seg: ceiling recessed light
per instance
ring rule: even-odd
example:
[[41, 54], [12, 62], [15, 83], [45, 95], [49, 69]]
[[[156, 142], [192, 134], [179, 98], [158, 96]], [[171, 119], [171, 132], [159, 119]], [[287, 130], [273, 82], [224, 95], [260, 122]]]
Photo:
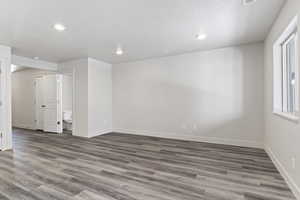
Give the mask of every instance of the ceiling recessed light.
[[205, 34], [197, 34], [196, 37], [198, 40], [203, 40], [207, 38], [207, 35]]
[[123, 51], [121, 47], [118, 47], [116, 51], [116, 54], [119, 55], [123, 55], [124, 52]]
[[256, 0], [242, 0], [243, 5], [250, 5], [256, 2]]
[[54, 27], [55, 30], [59, 31], [63, 31], [67, 28], [62, 24], [55, 24]]
[[35, 57], [32, 59], [36, 60], [39, 60], [39, 57]]

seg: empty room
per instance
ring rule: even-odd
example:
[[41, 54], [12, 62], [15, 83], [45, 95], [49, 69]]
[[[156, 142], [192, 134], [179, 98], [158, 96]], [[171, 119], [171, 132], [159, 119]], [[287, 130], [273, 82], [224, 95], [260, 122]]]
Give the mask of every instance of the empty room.
[[294, 0], [72, 0], [1, 0], [0, 15], [0, 200], [300, 200], [300, 42], [299, 38], [300, 16], [300, 0]]

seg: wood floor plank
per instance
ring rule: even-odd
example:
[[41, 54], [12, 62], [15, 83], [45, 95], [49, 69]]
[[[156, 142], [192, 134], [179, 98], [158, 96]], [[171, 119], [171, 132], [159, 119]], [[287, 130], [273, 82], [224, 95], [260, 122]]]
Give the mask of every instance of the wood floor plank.
[[295, 200], [294, 196], [268, 156], [265, 151], [261, 149], [195, 142], [115, 133], [108, 134], [89, 139], [75, 137], [66, 134], [58, 135], [20, 129], [14, 129], [13, 133], [14, 151], [0, 152], [0, 200], [50, 200], [54, 199], [61, 200], [69, 199], [82, 200], [200, 200]]

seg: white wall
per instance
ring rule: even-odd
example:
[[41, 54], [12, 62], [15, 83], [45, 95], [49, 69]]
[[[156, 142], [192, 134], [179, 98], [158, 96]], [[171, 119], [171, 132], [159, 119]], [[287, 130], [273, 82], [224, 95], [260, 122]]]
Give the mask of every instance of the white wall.
[[72, 111], [73, 95], [72, 89], [73, 91], [73, 77], [69, 75], [63, 75], [63, 95], [62, 99], [63, 103], [63, 111], [67, 110]]
[[73, 108], [73, 135], [84, 137], [92, 137], [106, 133], [111, 132], [112, 121], [111, 94], [111, 65], [94, 59], [89, 58], [87, 59], [76, 60], [59, 64], [59, 72], [66, 74], [74, 73], [75, 79], [75, 85], [73, 89], [74, 96], [75, 96]]
[[88, 75], [89, 73], [88, 81], [89, 81], [88, 91], [89, 121], [89, 137], [91, 137], [105, 133], [108, 133], [112, 131], [112, 68], [111, 64], [108, 64], [94, 59], [88, 58], [89, 65], [88, 70], [89, 70]]
[[73, 128], [72, 126], [73, 131], [72, 134], [76, 136], [83, 137], [88, 137], [88, 60], [86, 59], [78, 59], [80, 60], [75, 60], [67, 62], [61, 63], [60, 63], [58, 67], [58, 71], [63, 74], [73, 74], [74, 80], [73, 94], [74, 98], [73, 111]]
[[175, 56], [114, 65], [113, 70], [113, 131], [173, 138], [249, 146], [263, 147], [263, 126], [264, 122], [263, 111], [263, 43], [255, 44], [187, 54]]
[[1, 114], [0, 121], [0, 127], [2, 134], [3, 132], [3, 137], [1, 142], [0, 145], [0, 149], [3, 150], [7, 150], [12, 149], [12, 138], [11, 117], [11, 74], [10, 70], [11, 64], [11, 48], [9, 47], [0, 45], [0, 59], [2, 64], [1, 71], [2, 69], [1, 76], [1, 84], [0, 82], [1, 88], [0, 87], [1, 93], [1, 102], [2, 104], [0, 108], [0, 116]]
[[31, 129], [35, 129], [35, 111], [36, 113], [35, 104], [35, 86], [34, 84], [35, 78], [40, 77], [44, 75], [51, 74], [55, 74], [55, 71], [38, 70], [36, 69], [26, 68], [26, 69], [12, 73], [12, 126], [15, 127]]
[[[265, 141], [266, 145], [266, 148], [279, 168], [293, 190], [300, 200], [300, 124], [289, 121], [273, 114], [272, 115], [273, 104], [272, 106], [273, 88], [273, 45], [274, 43], [285, 29], [293, 18], [295, 16], [300, 14], [300, 0], [288, 0], [282, 11], [269, 34], [265, 42], [265, 111], [266, 133]], [[293, 156], [296, 160], [296, 169], [292, 168], [292, 160]], [[298, 26], [300, 27], [300, 22]]]

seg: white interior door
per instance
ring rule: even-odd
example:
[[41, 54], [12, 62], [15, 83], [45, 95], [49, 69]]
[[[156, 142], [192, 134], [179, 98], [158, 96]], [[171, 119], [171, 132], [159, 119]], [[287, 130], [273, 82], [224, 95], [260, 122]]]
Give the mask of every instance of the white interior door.
[[43, 96], [44, 100], [43, 113], [44, 117], [43, 122], [43, 130], [47, 132], [62, 133], [63, 129], [62, 122], [62, 75], [45, 75], [47, 76], [43, 76]]
[[44, 117], [44, 106], [45, 108], [44, 102], [43, 95], [44, 97], [43, 90], [43, 78], [41, 77], [35, 79], [35, 101], [36, 119], [35, 117], [36, 129], [38, 130], [42, 130], [44, 129], [44, 125], [43, 121]]

